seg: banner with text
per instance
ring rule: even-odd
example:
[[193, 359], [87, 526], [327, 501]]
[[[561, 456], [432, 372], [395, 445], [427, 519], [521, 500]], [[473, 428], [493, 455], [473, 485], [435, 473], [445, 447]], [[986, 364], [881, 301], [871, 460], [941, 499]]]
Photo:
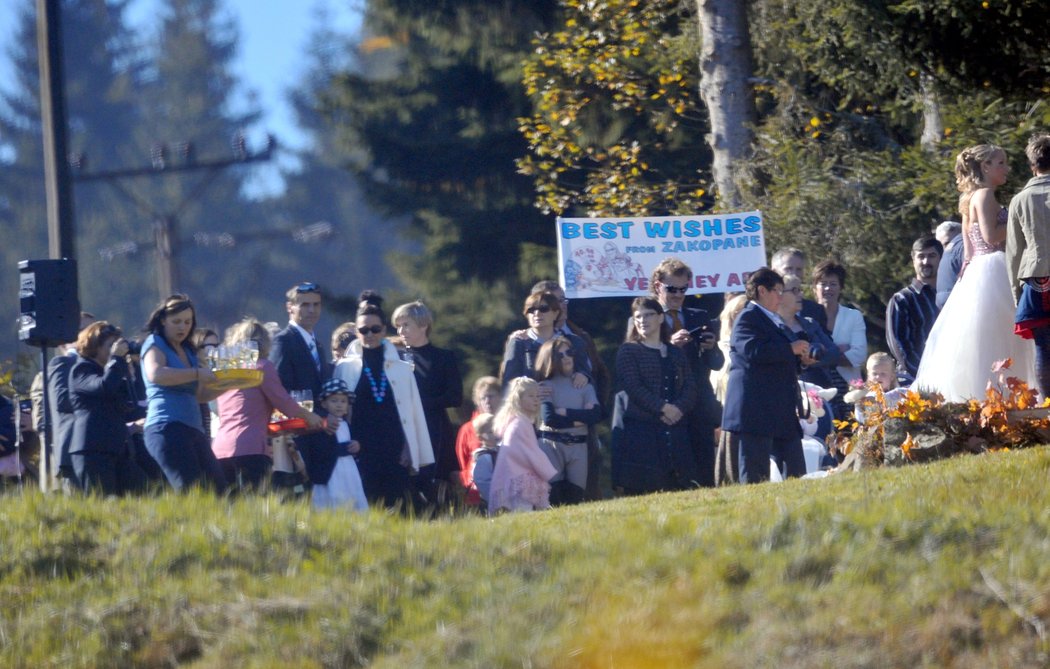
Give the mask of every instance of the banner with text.
[[606, 219], [592, 218], [557, 218], [560, 277], [568, 298], [638, 296], [647, 294], [652, 271], [666, 257], [677, 257], [693, 269], [693, 281], [688, 294], [732, 292], [742, 292], [748, 275], [766, 264], [763, 221], [760, 211], [703, 216], [679, 216]]

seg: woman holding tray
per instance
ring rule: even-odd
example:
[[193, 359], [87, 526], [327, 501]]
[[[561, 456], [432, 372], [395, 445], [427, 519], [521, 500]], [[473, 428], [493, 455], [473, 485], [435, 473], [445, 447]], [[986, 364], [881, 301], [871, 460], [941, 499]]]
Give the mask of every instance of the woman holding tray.
[[260, 322], [251, 318], [247, 318], [226, 330], [225, 346], [246, 346], [253, 341], [257, 345], [259, 353], [257, 368], [263, 372], [263, 382], [257, 387], [227, 391], [218, 397], [219, 428], [212, 442], [212, 449], [229, 484], [241, 489], [257, 489], [268, 474], [273, 462], [267, 444], [267, 426], [274, 408], [290, 418], [299, 418], [305, 421], [308, 429], [317, 430], [323, 427], [324, 419], [296, 402], [282, 386], [276, 367], [268, 358], [271, 346], [270, 334]]

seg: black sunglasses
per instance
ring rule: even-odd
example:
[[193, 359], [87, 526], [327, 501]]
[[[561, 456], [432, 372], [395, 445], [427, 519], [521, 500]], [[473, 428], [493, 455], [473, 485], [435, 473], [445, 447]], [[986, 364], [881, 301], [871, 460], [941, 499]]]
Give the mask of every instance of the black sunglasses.
[[297, 293], [318, 292], [320, 291], [318, 284], [311, 282], [304, 282], [297, 285], [295, 289]]
[[684, 294], [688, 290], [687, 286], [683, 287], [679, 287], [664, 285], [663, 286], [666, 292], [672, 294]]
[[377, 334], [383, 332], [385, 328], [381, 325], [375, 325], [371, 326], [362, 327], [358, 328], [358, 332], [365, 335], [370, 334]]
[[547, 313], [551, 311], [551, 309], [548, 305], [544, 304], [526, 309], [526, 314], [541, 313]]

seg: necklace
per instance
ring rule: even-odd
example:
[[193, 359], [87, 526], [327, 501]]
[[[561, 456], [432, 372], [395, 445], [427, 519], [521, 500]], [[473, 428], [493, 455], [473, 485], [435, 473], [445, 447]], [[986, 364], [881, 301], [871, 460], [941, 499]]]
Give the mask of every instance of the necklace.
[[385, 371], [381, 370], [378, 386], [371, 370], [368, 366], [364, 366], [363, 370], [370, 385], [372, 394], [377, 404], [381, 404], [386, 396], [388, 385], [387, 377]]

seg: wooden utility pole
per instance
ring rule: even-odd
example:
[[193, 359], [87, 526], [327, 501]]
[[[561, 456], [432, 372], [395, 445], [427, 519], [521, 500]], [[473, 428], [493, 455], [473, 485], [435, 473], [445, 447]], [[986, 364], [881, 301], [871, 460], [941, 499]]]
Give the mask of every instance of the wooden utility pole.
[[40, 83], [40, 103], [43, 139], [49, 249], [50, 258], [75, 258], [75, 231], [72, 186], [68, 162], [67, 119], [64, 85], [64, 75], [60, 0], [37, 0], [37, 37]]

